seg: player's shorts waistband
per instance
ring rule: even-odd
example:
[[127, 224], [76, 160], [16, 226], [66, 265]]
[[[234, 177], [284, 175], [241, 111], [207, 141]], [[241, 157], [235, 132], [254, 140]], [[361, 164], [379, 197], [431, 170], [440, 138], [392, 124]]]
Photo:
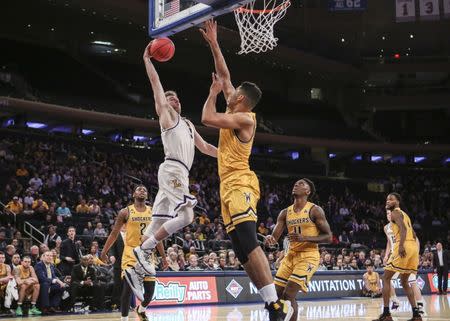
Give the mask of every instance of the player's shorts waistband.
[[190, 168], [183, 162], [177, 159], [171, 158], [165, 158], [165, 162], [166, 161], [176, 162], [180, 164], [189, 172], [190, 172]]

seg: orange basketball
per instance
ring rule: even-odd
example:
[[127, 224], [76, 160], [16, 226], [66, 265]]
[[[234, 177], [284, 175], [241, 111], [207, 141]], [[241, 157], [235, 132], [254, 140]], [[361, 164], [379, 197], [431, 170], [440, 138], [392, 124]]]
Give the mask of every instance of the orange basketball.
[[173, 42], [168, 38], [159, 38], [153, 40], [149, 48], [149, 54], [156, 60], [160, 62], [164, 62], [170, 60], [173, 56], [175, 52], [175, 47]]

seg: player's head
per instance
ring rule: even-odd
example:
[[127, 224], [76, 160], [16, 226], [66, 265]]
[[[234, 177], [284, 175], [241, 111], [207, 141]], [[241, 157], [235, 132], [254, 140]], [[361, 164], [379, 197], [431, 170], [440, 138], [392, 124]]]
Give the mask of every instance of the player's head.
[[400, 194], [393, 192], [395, 193], [391, 193], [387, 196], [386, 203], [386, 209], [391, 211], [400, 206], [401, 198]]
[[170, 91], [166, 91], [165, 94], [167, 100], [169, 104], [176, 112], [180, 114], [181, 112], [181, 103], [176, 92], [172, 90], [168, 90]]
[[143, 202], [147, 199], [148, 195], [148, 193], [147, 188], [143, 185], [139, 185], [135, 187], [133, 194], [133, 198], [138, 201]]
[[306, 178], [302, 178], [295, 183], [292, 191], [292, 195], [295, 197], [301, 197], [305, 196], [309, 199], [315, 195], [316, 189], [314, 183], [310, 180]]
[[386, 212], [386, 214], [388, 222], [391, 222], [391, 210], [387, 209]]
[[242, 106], [242, 111], [249, 111], [253, 109], [258, 103], [262, 96], [262, 92], [259, 87], [255, 84], [247, 81], [242, 83], [236, 90], [233, 95], [228, 98], [227, 105], [231, 110], [235, 110], [238, 106]]

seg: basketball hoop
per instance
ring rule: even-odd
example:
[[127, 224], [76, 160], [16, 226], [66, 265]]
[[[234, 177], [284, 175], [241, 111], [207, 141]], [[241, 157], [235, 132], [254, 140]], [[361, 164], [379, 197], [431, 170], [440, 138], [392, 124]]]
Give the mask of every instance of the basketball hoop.
[[[241, 49], [237, 54], [246, 54], [251, 52], [258, 53], [273, 49], [277, 44], [278, 38], [274, 37], [274, 25], [285, 16], [288, 8], [291, 4], [290, 0], [265, 0], [259, 1], [254, 0], [240, 8], [236, 9], [234, 12], [241, 38]], [[260, 9], [254, 8], [256, 2], [261, 3], [263, 2], [264, 6]]]

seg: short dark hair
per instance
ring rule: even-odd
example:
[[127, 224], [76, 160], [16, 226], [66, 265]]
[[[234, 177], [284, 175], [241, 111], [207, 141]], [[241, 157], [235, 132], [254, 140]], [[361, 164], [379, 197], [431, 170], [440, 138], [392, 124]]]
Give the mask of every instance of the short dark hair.
[[178, 95], [176, 91], [172, 90], [169, 90], [164, 93], [165, 95], [165, 97], [171, 96], [175, 96], [178, 97]]
[[31, 257], [27, 255], [26, 257], [25, 255], [22, 259], [22, 260], [29, 259], [31, 262]]
[[76, 233], [76, 229], [75, 226], [69, 226], [67, 229], [67, 233], [70, 229], [74, 229]]
[[257, 105], [260, 100], [262, 95], [262, 91], [261, 90], [256, 84], [251, 82], [245, 81], [244, 83], [243, 81], [239, 87], [239, 89], [246, 98], [247, 98], [248, 102], [249, 108], [252, 109]]
[[314, 184], [310, 179], [306, 178], [302, 178], [302, 180], [303, 180], [307, 183], [310, 188], [310, 193], [308, 197], [308, 198], [312, 198], [316, 193], [316, 188]]
[[136, 185], [133, 191], [134, 194], [139, 187], [143, 187], [148, 191], [145, 185], [141, 184], [137, 184], [139, 185]]
[[396, 192], [395, 192], [388, 194], [394, 196], [400, 203], [402, 200], [402, 198], [400, 194]]
[[4, 255], [6, 254], [2, 251], [0, 251], [0, 255]]

